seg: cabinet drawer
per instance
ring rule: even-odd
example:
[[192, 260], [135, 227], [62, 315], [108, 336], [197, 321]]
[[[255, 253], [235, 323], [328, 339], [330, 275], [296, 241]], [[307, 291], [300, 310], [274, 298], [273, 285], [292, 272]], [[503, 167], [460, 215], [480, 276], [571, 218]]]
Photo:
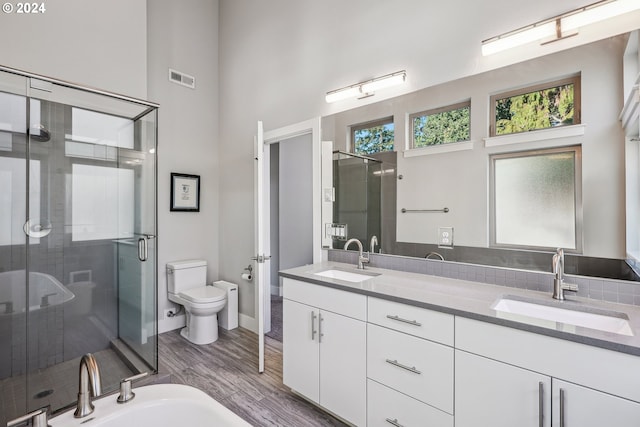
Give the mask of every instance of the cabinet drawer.
[[432, 426], [433, 427], [453, 427], [454, 423], [453, 416], [434, 408], [419, 401], [376, 382], [368, 379], [367, 386], [367, 392], [368, 396], [367, 427], [393, 427], [393, 422], [404, 427]]
[[452, 348], [436, 343], [374, 325], [367, 324], [367, 372], [369, 378], [453, 415], [453, 372], [454, 354]]
[[295, 301], [339, 314], [354, 318], [359, 320], [366, 321], [367, 301], [367, 297], [364, 295], [300, 281], [284, 277], [283, 282], [283, 298]]
[[452, 346], [454, 342], [454, 316], [414, 306], [372, 297], [368, 297], [368, 322], [407, 333], [412, 335], [431, 340]]

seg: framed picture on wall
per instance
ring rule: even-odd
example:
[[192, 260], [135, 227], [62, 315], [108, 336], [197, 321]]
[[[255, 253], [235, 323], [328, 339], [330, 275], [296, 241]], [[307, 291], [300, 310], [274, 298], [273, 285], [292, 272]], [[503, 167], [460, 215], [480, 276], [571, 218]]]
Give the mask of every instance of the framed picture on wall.
[[200, 179], [200, 175], [193, 175], [178, 173], [171, 173], [171, 192], [170, 211], [199, 212]]

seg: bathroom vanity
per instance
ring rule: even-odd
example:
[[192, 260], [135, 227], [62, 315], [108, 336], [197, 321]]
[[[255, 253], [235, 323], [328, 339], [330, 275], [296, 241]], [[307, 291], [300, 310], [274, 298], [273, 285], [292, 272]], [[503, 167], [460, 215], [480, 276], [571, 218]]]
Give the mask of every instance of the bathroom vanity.
[[565, 302], [553, 302], [550, 294], [454, 279], [374, 268], [359, 270], [349, 264], [326, 262], [282, 271], [284, 299], [283, 381], [291, 389], [353, 425], [362, 426], [405, 426], [422, 425], [468, 427], [484, 425], [511, 427], [638, 426], [640, 421], [640, 307], [574, 298]]

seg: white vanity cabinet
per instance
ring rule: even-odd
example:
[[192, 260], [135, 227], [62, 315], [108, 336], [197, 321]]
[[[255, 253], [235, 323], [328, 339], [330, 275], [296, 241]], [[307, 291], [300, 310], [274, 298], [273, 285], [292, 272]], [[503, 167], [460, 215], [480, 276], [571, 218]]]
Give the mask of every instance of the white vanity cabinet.
[[640, 357], [563, 339], [432, 310], [395, 301], [286, 278], [284, 282], [283, 363], [283, 381], [290, 388], [355, 426], [514, 427], [640, 427]]
[[453, 322], [453, 316], [400, 303], [368, 297], [367, 350], [368, 404], [368, 426], [424, 426], [453, 427], [454, 379]]
[[455, 393], [456, 427], [485, 425], [498, 426], [589, 427], [613, 426], [621, 427], [640, 426], [640, 358], [626, 354], [506, 327], [464, 318], [456, 317]]
[[283, 382], [287, 386], [336, 415], [357, 426], [366, 426], [366, 296], [285, 278], [283, 282]]

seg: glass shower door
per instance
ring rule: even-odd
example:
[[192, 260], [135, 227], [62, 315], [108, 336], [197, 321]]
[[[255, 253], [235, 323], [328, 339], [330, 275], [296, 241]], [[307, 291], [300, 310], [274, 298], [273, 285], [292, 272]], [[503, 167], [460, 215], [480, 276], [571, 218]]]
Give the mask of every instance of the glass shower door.
[[26, 281], [26, 238], [22, 229], [26, 216], [28, 203], [27, 182], [27, 114], [26, 79], [0, 71], [0, 425], [5, 425], [7, 421], [24, 413], [27, 408], [25, 399], [21, 397], [26, 389], [27, 331], [25, 304], [27, 298]]
[[[139, 353], [135, 345], [142, 342], [155, 346], [155, 322], [148, 320], [148, 312], [155, 314], [155, 275], [147, 273], [136, 256], [131, 264], [130, 254], [140, 230], [155, 235], [155, 180], [155, 171], [155, 153], [148, 144], [155, 143], [155, 132], [150, 137], [139, 117], [148, 107], [132, 106], [126, 102], [63, 86], [31, 79], [29, 90], [30, 137], [28, 147], [31, 162], [39, 162], [40, 175], [28, 183], [30, 197], [38, 198], [39, 203], [30, 203], [26, 231], [30, 236], [27, 250], [28, 288], [30, 309], [27, 322], [28, 359], [27, 410], [50, 405], [54, 411], [76, 401], [79, 358], [86, 353], [93, 353], [101, 368], [103, 392], [115, 391], [120, 380], [134, 373], [115, 350], [122, 341]], [[152, 355], [144, 370], [156, 370], [157, 359]], [[147, 297], [136, 299], [126, 291], [134, 288]], [[139, 274], [126, 276], [133, 265]], [[137, 324], [132, 321], [134, 311], [137, 315]], [[149, 264], [155, 264], [155, 257], [151, 255]], [[138, 335], [128, 334], [133, 329]]]
[[134, 120], [135, 143], [133, 149], [120, 149], [119, 161], [121, 168], [131, 168], [135, 171], [133, 187], [135, 192], [133, 235], [131, 239], [122, 239], [116, 243], [119, 262], [118, 277], [118, 334], [120, 339], [133, 350], [150, 366], [157, 367], [157, 331], [156, 314], [157, 306], [155, 286], [148, 285], [156, 282], [157, 241], [156, 236], [156, 111], [154, 110]]

